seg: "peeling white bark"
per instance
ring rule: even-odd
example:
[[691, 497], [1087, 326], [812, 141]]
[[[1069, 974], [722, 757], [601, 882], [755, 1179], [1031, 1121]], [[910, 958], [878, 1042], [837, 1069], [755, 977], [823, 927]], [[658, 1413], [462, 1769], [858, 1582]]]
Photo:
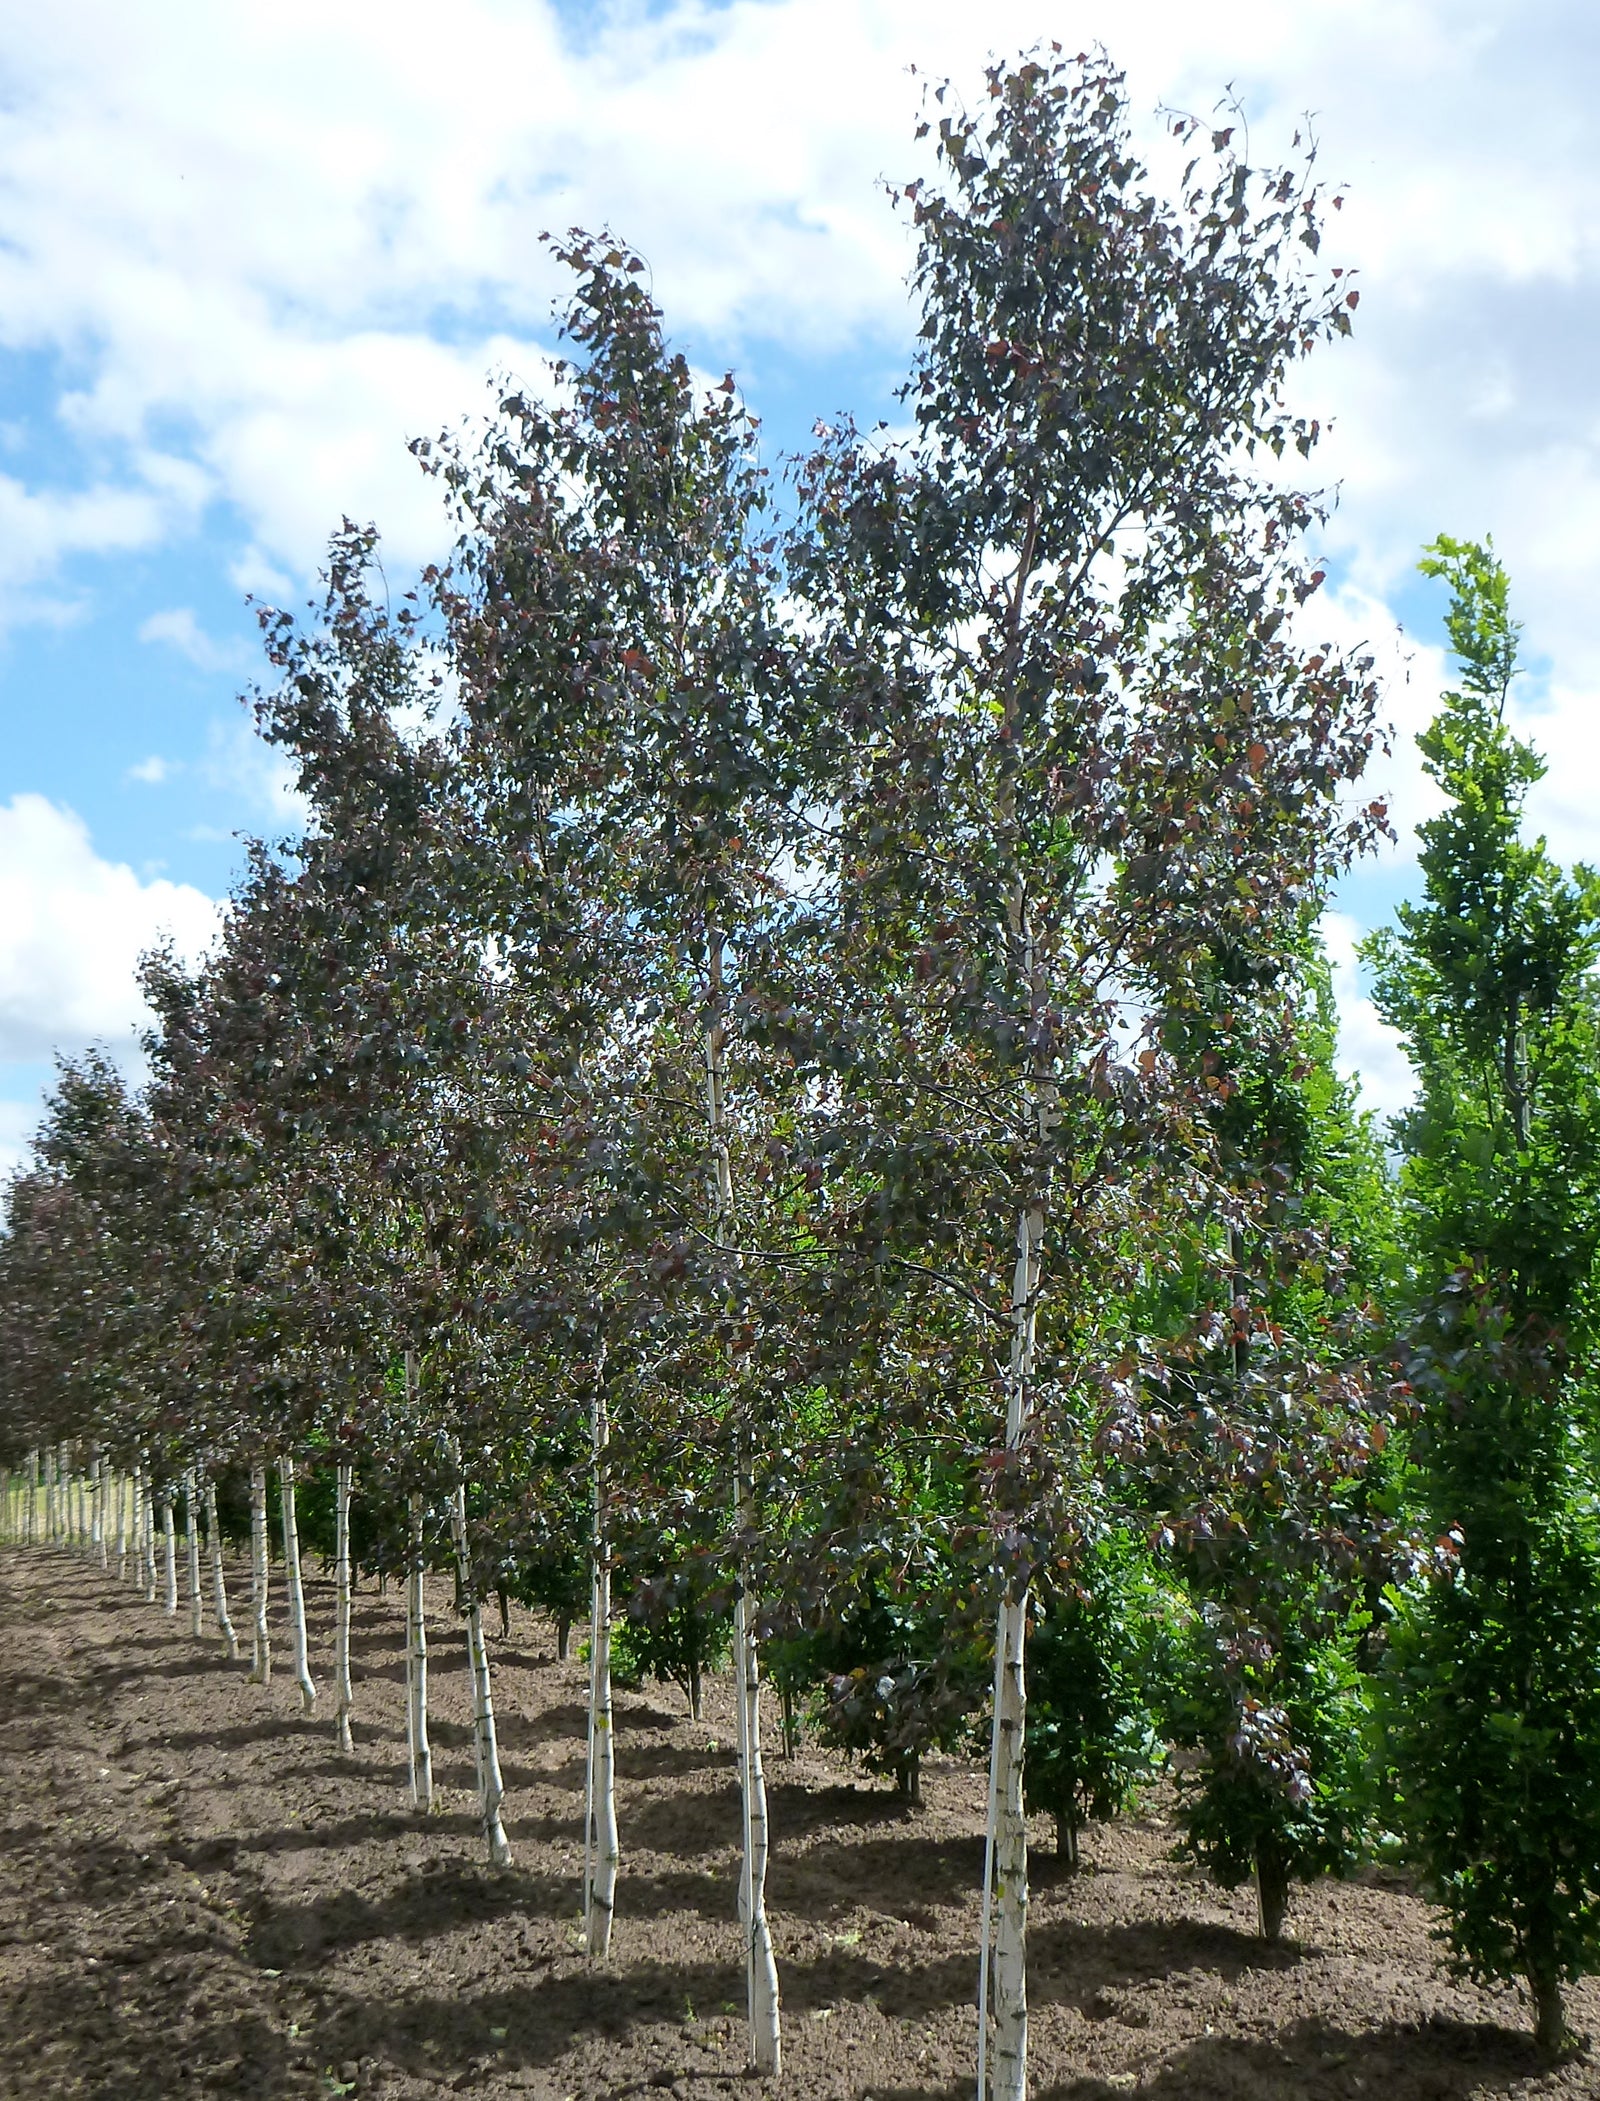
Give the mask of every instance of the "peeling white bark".
[[354, 1751], [351, 1724], [353, 1696], [350, 1669], [351, 1604], [351, 1573], [349, 1527], [351, 1497], [353, 1488], [353, 1467], [341, 1463], [337, 1468], [336, 1486], [335, 1627], [335, 1715], [337, 1748], [343, 1753]]
[[163, 1565], [164, 1583], [163, 1611], [166, 1616], [176, 1617], [178, 1610], [178, 1588], [175, 1522], [172, 1495], [167, 1491], [162, 1498]]
[[194, 1472], [191, 1468], [184, 1475], [184, 1491], [186, 1534], [186, 1560], [190, 1607], [190, 1631], [195, 1640], [203, 1637], [204, 1628], [199, 1527], [199, 1496]]
[[141, 1587], [145, 1601], [152, 1604], [156, 1601], [158, 1580], [156, 1554], [156, 1518], [153, 1486], [147, 1466], [141, 1468], [141, 1475], [137, 1514], [140, 1542], [139, 1554]]
[[737, 1706], [737, 1745], [740, 1768], [743, 1830], [740, 1915], [746, 1938], [747, 1998], [751, 2056], [755, 2070], [777, 2076], [781, 2073], [780, 1996], [774, 1949], [764, 1903], [770, 1839], [761, 1739], [759, 1652], [749, 1597], [742, 1586], [735, 1607], [734, 1648]]
[[[1007, 1582], [998, 1608], [981, 1938], [978, 2057], [978, 2101], [1026, 2101], [1028, 2017], [1026, 1979], [1026, 1935], [1029, 1899], [1024, 1789], [1027, 1592]], [[1012, 1451], [1022, 1445], [1032, 1413], [1039, 1295], [1042, 1281], [1045, 1216], [1042, 1203], [1033, 1202], [1018, 1214], [1010, 1316], [1012, 1329], [1005, 1443]], [[1034, 1015], [1039, 1014], [1042, 993], [1024, 901], [1018, 896], [1011, 927], [1021, 947]], [[1049, 1076], [1035, 1068], [1032, 1109], [1040, 1144], [1049, 1136], [1051, 1109]]]
[[420, 1494], [410, 1497], [410, 1545], [406, 1584], [406, 1647], [408, 1747], [412, 1806], [426, 1814], [433, 1808], [431, 1752], [428, 1731], [427, 1643], [424, 1586], [424, 1503]]
[[592, 1497], [590, 1688], [585, 1786], [584, 1931], [586, 1952], [596, 1960], [609, 1956], [620, 1856], [615, 1790], [614, 1725], [611, 1668], [611, 1576], [605, 1490], [605, 1451], [610, 1439], [602, 1358], [594, 1384], [591, 1415]]
[[251, 1475], [252, 1548], [252, 1680], [263, 1685], [270, 1685], [272, 1662], [268, 1615], [269, 1574], [270, 1570], [266, 1472], [264, 1464], [252, 1464]]
[[[769, 1840], [769, 1821], [760, 1740], [759, 1702], [760, 1674], [748, 1568], [741, 1568], [734, 1637], [742, 1837], [739, 1912], [746, 1954], [749, 2061], [756, 2071], [776, 2076], [781, 2072], [780, 1992], [765, 1896]], [[726, 1031], [723, 1013], [724, 941], [719, 930], [707, 928], [706, 1096], [714, 1238], [718, 1247], [727, 1246], [732, 1233], [734, 1201], [726, 1109]], [[736, 1463], [735, 1505], [742, 1530], [748, 1528], [754, 1497], [741, 1460]]]
[[480, 1606], [473, 1582], [466, 1519], [465, 1479], [458, 1479], [452, 1502], [452, 1525], [460, 1583], [465, 1610], [475, 1758], [477, 1766], [482, 1826], [493, 1865], [504, 1867], [512, 1865], [512, 1853], [502, 1820], [504, 1790], [498, 1751], [489, 1667]]
[[94, 1461], [94, 1486], [92, 1524], [92, 1543], [102, 1571], [108, 1568], [109, 1560], [107, 1531], [107, 1493], [109, 1485], [109, 1466], [104, 1454], [96, 1453]]
[[214, 1479], [209, 1474], [205, 1477], [204, 1500], [213, 1591], [213, 1602], [219, 1633], [226, 1645], [228, 1660], [233, 1663], [239, 1660], [239, 1647], [236, 1630], [230, 1617], [225, 1576], [222, 1541]]
[[317, 1688], [310, 1674], [301, 1564], [295, 1506], [295, 1469], [292, 1457], [284, 1453], [277, 1462], [280, 1486], [286, 1578], [295, 1674], [305, 1713], [313, 1712], [317, 1697]]

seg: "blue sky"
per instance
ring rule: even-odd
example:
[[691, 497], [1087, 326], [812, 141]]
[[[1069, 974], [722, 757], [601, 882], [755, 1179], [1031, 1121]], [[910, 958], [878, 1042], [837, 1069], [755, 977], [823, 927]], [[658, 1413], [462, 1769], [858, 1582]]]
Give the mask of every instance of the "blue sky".
[[699, 367], [738, 370], [777, 450], [800, 443], [816, 413], [882, 413], [908, 347], [905, 238], [880, 183], [915, 172], [916, 67], [978, 93], [984, 62], [1044, 38], [1108, 45], [1153, 149], [1161, 105], [1208, 112], [1231, 85], [1263, 159], [1285, 153], [1298, 118], [1314, 111], [1324, 174], [1349, 192], [1331, 243], [1363, 288], [1357, 333], [1303, 375], [1306, 405], [1335, 423], [1317, 469], [1342, 490], [1326, 539], [1335, 588], [1319, 609], [1330, 636], [1376, 647], [1399, 745], [1375, 784], [1392, 795], [1403, 846], [1347, 885], [1332, 926], [1350, 1059], [1379, 1107], [1398, 1104], [1405, 1073], [1362, 999], [1349, 951], [1412, 881], [1409, 830], [1427, 806], [1409, 743], [1438, 693], [1439, 605], [1412, 565], [1433, 532], [1493, 533], [1512, 570], [1531, 663], [1522, 712], [1553, 764], [1534, 814], [1562, 855], [1600, 860], [1600, 633], [1591, 616], [1600, 551], [1600, 141], [1600, 10], [1580, 0], [1355, 0], [1335, 11], [1267, 1], [1040, 0], [669, 0], [611, 8], [564, 0], [460, 0], [446, 13], [405, 0], [284, 0], [271, 10], [218, 8], [209, 0], [59, 0], [0, 24], [0, 1148], [16, 1158], [56, 1050], [100, 1039], [128, 1052], [139, 1017], [133, 958], [163, 930], [197, 951], [241, 858], [238, 837], [291, 822], [280, 769], [252, 737], [237, 698], [258, 664], [248, 596], [300, 600], [341, 513], [379, 522], [397, 575], [444, 549], [444, 525], [404, 441], [474, 412], [491, 371], [537, 374], [557, 285], [539, 231], [608, 224], [648, 255], [668, 321]]

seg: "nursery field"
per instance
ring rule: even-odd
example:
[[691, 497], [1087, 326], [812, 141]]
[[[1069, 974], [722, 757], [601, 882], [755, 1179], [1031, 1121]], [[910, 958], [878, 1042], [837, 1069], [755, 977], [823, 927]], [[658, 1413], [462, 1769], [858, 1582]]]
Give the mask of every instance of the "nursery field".
[[[303, 1718], [288, 1674], [265, 1690], [100, 1571], [47, 1551], [0, 1553], [0, 2092], [10, 2101], [175, 2101], [184, 2096], [575, 2097], [768, 2091], [744, 2070], [743, 1978], [733, 1917], [739, 1829], [728, 1681], [712, 1679], [699, 1725], [672, 1688], [618, 1693], [618, 1789], [624, 1860], [612, 1960], [591, 1967], [578, 1949], [585, 1670], [556, 1660], [547, 1624], [517, 1609], [493, 1656], [515, 1867], [489, 1869], [475, 1819], [463, 1643], [441, 1584], [433, 1609], [439, 1810], [426, 1822], [405, 1808], [402, 1604], [363, 1587], [355, 1607], [356, 1753], [338, 1756], [327, 1720]], [[1040, 2101], [1095, 2101], [1133, 2091], [1184, 2101], [1374, 2095], [1388, 2101], [1600, 2093], [1592, 2062], [1540, 2068], [1517, 1999], [1451, 1984], [1435, 1957], [1428, 1910], [1386, 1875], [1300, 1894], [1285, 1949], [1257, 1943], [1248, 1893], [1230, 1897], [1170, 1859], [1170, 1833], [1156, 1813], [1086, 1835], [1083, 1872], [1057, 1876], [1040, 1820], [1030, 1953], [1033, 2091]], [[771, 1901], [785, 1990], [784, 2093], [799, 2101], [937, 2101], [969, 2094], [984, 1780], [969, 1761], [930, 1760], [920, 1809], [813, 1750], [786, 1764], [773, 1742]], [[313, 1575], [307, 1595], [317, 1656], [327, 1662], [332, 1585]], [[1575, 2025], [1600, 2033], [1600, 1987], [1573, 1993]]]

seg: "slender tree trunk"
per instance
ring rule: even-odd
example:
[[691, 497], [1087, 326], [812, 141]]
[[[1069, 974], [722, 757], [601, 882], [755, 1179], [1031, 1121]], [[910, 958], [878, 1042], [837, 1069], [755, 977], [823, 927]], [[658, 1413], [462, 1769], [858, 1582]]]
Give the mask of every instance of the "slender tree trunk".
[[611, 1661], [611, 1579], [606, 1498], [605, 1453], [610, 1439], [603, 1354], [593, 1386], [591, 1414], [592, 1468], [592, 1501], [590, 1681], [585, 1793], [584, 1926], [586, 1952], [597, 1960], [609, 1955], [620, 1856], [615, 1796], [615, 1772]]
[[410, 1550], [406, 1586], [406, 1642], [408, 1747], [412, 1806], [426, 1814], [432, 1811], [433, 1799], [431, 1756], [428, 1729], [427, 1647], [424, 1587], [424, 1507], [421, 1495], [413, 1495], [409, 1502]]
[[175, 1522], [172, 1495], [167, 1491], [162, 1499], [163, 1568], [164, 1580], [164, 1595], [163, 1610], [166, 1616], [176, 1617], [178, 1610], [178, 1585]]
[[475, 1752], [478, 1770], [482, 1824], [492, 1863], [502, 1867], [512, 1865], [511, 1850], [502, 1819], [504, 1791], [498, 1752], [489, 1668], [480, 1604], [472, 1577], [466, 1514], [466, 1490], [464, 1478], [458, 1479], [452, 1509], [458, 1577], [465, 1610]]
[[119, 1474], [116, 1478], [116, 1573], [119, 1581], [125, 1581], [127, 1576], [128, 1548], [127, 1508], [128, 1504], [129, 1477], [125, 1474]]
[[[752, 2064], [775, 2077], [782, 2071], [779, 1982], [765, 1901], [770, 1832], [762, 1755], [759, 1651], [752, 1598], [742, 1582], [735, 1606], [734, 1651], [737, 1682], [737, 1746], [741, 1772], [743, 1834], [740, 1912], [747, 1944], [747, 1996]], [[740, 1478], [740, 1505], [746, 1528], [754, 1522], [753, 1498], [747, 1477]]]
[[[759, 1726], [760, 1690], [759, 1656], [748, 1560], [741, 1556], [733, 1642], [742, 1829], [739, 1912], [746, 1953], [748, 2037], [751, 2066], [775, 2077], [781, 2072], [781, 1999], [774, 1951], [766, 1908], [766, 1874], [769, 1846], [769, 1825]], [[707, 927], [707, 1012], [704, 1044], [713, 1237], [718, 1248], [727, 1246], [732, 1233], [734, 1200], [727, 1118], [726, 1024], [724, 1006], [725, 940], [718, 929]], [[735, 1509], [742, 1534], [754, 1528], [754, 1494], [741, 1447], [735, 1462]]]
[[270, 1570], [266, 1468], [257, 1462], [251, 1469], [252, 1623], [252, 1681], [265, 1686], [270, 1684], [272, 1664], [268, 1612], [269, 1576]]
[[335, 1584], [336, 1591], [335, 1658], [336, 1740], [340, 1752], [353, 1752], [351, 1722], [353, 1695], [350, 1672], [351, 1605], [350, 1524], [350, 1505], [353, 1486], [353, 1467], [339, 1463], [336, 1476], [336, 1539]]
[[139, 1521], [142, 1538], [141, 1564], [144, 1597], [146, 1602], [154, 1604], [157, 1597], [158, 1579], [156, 1553], [156, 1513], [153, 1482], [146, 1467], [141, 1490]]
[[204, 1482], [204, 1500], [215, 1613], [219, 1632], [226, 1645], [228, 1660], [233, 1663], [239, 1660], [239, 1647], [236, 1630], [230, 1616], [226, 1585], [221, 1532], [214, 1479], [208, 1473]]
[[43, 1477], [42, 1483], [44, 1511], [44, 1540], [47, 1545], [54, 1543], [55, 1533], [54, 1500], [54, 1454], [50, 1447], [46, 1446], [43, 1455], [42, 1469]]
[[186, 1562], [189, 1592], [191, 1635], [198, 1640], [203, 1636], [203, 1602], [199, 1529], [199, 1497], [195, 1473], [191, 1468], [184, 1475], [185, 1518], [186, 1524]]
[[295, 1470], [293, 1458], [286, 1454], [278, 1459], [287, 1590], [296, 1682], [300, 1690], [304, 1713], [313, 1712], [318, 1690], [310, 1673], [301, 1563], [295, 1505]]
[[[979, 1990], [979, 2101], [1026, 2101], [1028, 2029], [1026, 1943], [1029, 1898], [1024, 1786], [1026, 1707], [1025, 1651], [1028, 1613], [1028, 1592], [1005, 1575], [997, 1616], [989, 1788], [981, 1926], [982, 1954]], [[1023, 1445], [1032, 1416], [1045, 1219], [1043, 1201], [1036, 1198], [1017, 1214], [1015, 1265], [1009, 1311], [1012, 1331], [1007, 1399], [1006, 1448], [1014, 1452]], [[1025, 892], [1019, 884], [1010, 909], [1010, 928], [1035, 1030], [1042, 1027], [1045, 993]], [[1053, 1089], [1049, 1072], [1035, 1061], [1028, 1110], [1041, 1151], [1052, 1129]], [[993, 2045], [988, 2029], [992, 1995]]]
[[103, 1453], [96, 1453], [94, 1461], [92, 1529], [92, 1544], [101, 1569], [107, 1570], [109, 1562], [107, 1531], [107, 1491], [109, 1474], [108, 1463]]
[[1258, 1925], [1261, 1938], [1269, 1944], [1281, 1942], [1290, 1891], [1290, 1876], [1280, 1848], [1270, 1838], [1257, 1843], [1254, 1863], [1258, 1905]]
[[87, 1554], [90, 1548], [89, 1485], [87, 1474], [79, 1468], [74, 1476], [76, 1519], [76, 1536], [74, 1544], [80, 1554]]
[[1560, 2057], [1572, 2047], [1574, 2038], [1567, 2024], [1564, 1991], [1559, 1975], [1553, 1969], [1529, 1976], [1528, 1982], [1535, 2010], [1535, 2041], [1540, 2052], [1548, 2057]]

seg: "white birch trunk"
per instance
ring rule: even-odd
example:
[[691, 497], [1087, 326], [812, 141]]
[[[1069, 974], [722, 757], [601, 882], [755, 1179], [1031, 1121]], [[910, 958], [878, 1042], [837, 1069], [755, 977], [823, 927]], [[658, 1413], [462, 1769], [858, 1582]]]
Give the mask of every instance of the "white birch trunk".
[[189, 1592], [191, 1634], [197, 1641], [203, 1637], [204, 1624], [199, 1527], [199, 1496], [195, 1472], [191, 1469], [184, 1474], [184, 1488], [186, 1531], [186, 1562]]
[[[747, 1565], [741, 1567], [734, 1639], [742, 1831], [739, 1912], [746, 1957], [749, 2054], [753, 2069], [777, 2077], [781, 2071], [780, 1989], [765, 1900], [769, 1837], [769, 1821], [759, 1733], [759, 1658]], [[732, 1230], [734, 1201], [726, 1116], [726, 1034], [723, 1013], [724, 941], [719, 930], [707, 928], [708, 1010], [705, 1043], [708, 1130], [715, 1243], [726, 1247]], [[752, 1515], [753, 1494], [740, 1461], [736, 1461], [736, 1508], [742, 1531]]]
[[611, 1581], [605, 1487], [605, 1451], [610, 1439], [602, 1358], [594, 1386], [592, 1405], [592, 1510], [590, 1688], [585, 1790], [584, 1931], [586, 1952], [597, 1960], [609, 1955], [620, 1855], [615, 1793], [615, 1759], [611, 1664]]
[[104, 1454], [97, 1454], [94, 1463], [94, 1494], [92, 1520], [92, 1542], [100, 1568], [104, 1571], [108, 1569], [109, 1561], [107, 1530], [107, 1492], [109, 1480], [109, 1466]]
[[116, 1478], [116, 1574], [119, 1582], [127, 1580], [128, 1548], [128, 1528], [127, 1524], [129, 1477], [125, 1474], [119, 1474]]
[[264, 1464], [253, 1464], [251, 1471], [252, 1604], [252, 1680], [264, 1686], [270, 1684], [272, 1663], [268, 1613], [270, 1567], [266, 1472]]
[[55, 1529], [54, 1452], [48, 1445], [43, 1454], [44, 1541], [48, 1545], [54, 1543]]
[[163, 1607], [164, 1615], [175, 1618], [178, 1611], [178, 1586], [175, 1521], [172, 1497], [169, 1491], [162, 1497], [162, 1511], [164, 1594]]
[[287, 1588], [295, 1674], [305, 1713], [313, 1712], [317, 1697], [317, 1688], [310, 1674], [301, 1564], [295, 1506], [295, 1469], [292, 1457], [284, 1453], [278, 1461]]
[[[1025, 1655], [1028, 1597], [1008, 1580], [998, 1607], [984, 1883], [981, 1922], [982, 1949], [979, 1988], [978, 2101], [1025, 2101], [1027, 2086], [1026, 1934], [1029, 1898], [1024, 1789], [1026, 1702]], [[1005, 1444], [1014, 1451], [1022, 1444], [1031, 1418], [1045, 1223], [1043, 1204], [1036, 1201], [1019, 1213], [1010, 1312], [1012, 1330]], [[1019, 896], [1011, 925], [1021, 947], [1032, 1011], [1038, 1017], [1042, 994], [1024, 900]], [[1041, 1145], [1051, 1126], [1050, 1078], [1035, 1068], [1030, 1111]], [[992, 2059], [990, 2063], [991, 1945], [992, 1949]]]
[[236, 1630], [230, 1617], [217, 1500], [214, 1479], [208, 1474], [205, 1479], [204, 1499], [215, 1616], [220, 1634], [226, 1645], [228, 1661], [239, 1661], [239, 1647]]
[[424, 1584], [424, 1507], [421, 1495], [410, 1497], [410, 1550], [406, 1584], [406, 1646], [408, 1747], [412, 1807], [429, 1814], [433, 1806], [433, 1784], [428, 1724], [427, 1647]]
[[351, 1724], [353, 1697], [350, 1669], [351, 1608], [350, 1507], [353, 1484], [353, 1467], [340, 1463], [336, 1475], [335, 1642], [335, 1715], [337, 1748], [346, 1754], [354, 1751]]
[[142, 1470], [138, 1517], [141, 1540], [140, 1570], [143, 1593], [146, 1602], [154, 1604], [157, 1596], [156, 1519], [153, 1484], [147, 1468]]
[[475, 1757], [477, 1765], [482, 1825], [493, 1865], [504, 1867], [512, 1865], [512, 1853], [502, 1820], [504, 1789], [499, 1759], [488, 1660], [480, 1607], [473, 1583], [467, 1530], [465, 1481], [459, 1478], [452, 1502], [452, 1524], [460, 1583], [465, 1609]]
[[74, 1544], [79, 1554], [87, 1554], [90, 1547], [89, 1514], [88, 1505], [89, 1499], [87, 1478], [82, 1469], [77, 1469], [73, 1476], [76, 1527]]
[[759, 1650], [753, 1623], [752, 1602], [742, 1584], [735, 1606], [734, 1649], [737, 1707], [737, 1744], [740, 1767], [743, 1826], [740, 1914], [746, 1937], [747, 1999], [751, 2057], [756, 2070], [778, 2076], [781, 2071], [780, 1997], [774, 1950], [764, 1902], [770, 1839], [761, 1739]]

